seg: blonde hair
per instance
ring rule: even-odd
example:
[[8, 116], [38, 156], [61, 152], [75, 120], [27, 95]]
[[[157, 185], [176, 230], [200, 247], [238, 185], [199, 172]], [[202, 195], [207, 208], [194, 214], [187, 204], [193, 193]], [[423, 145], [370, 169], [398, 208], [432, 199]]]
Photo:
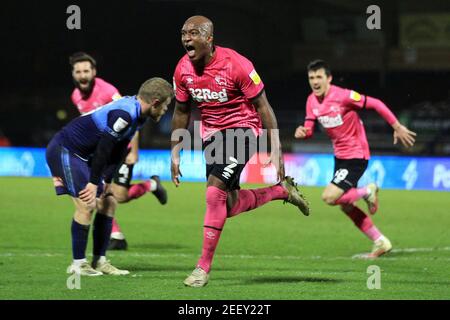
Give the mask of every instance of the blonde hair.
[[141, 86], [138, 92], [138, 96], [147, 103], [151, 103], [152, 99], [157, 99], [162, 102], [167, 100], [169, 98], [173, 99], [174, 95], [174, 91], [172, 86], [164, 78], [154, 77], [144, 82]]

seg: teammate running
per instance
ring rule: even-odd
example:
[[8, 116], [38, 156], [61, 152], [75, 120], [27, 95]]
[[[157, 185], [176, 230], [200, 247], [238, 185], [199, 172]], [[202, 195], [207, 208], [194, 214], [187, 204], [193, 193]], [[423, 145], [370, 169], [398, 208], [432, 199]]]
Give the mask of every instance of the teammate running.
[[388, 238], [383, 235], [368, 216], [356, 205], [356, 201], [363, 198], [366, 202], [370, 213], [375, 214], [378, 208], [378, 188], [374, 183], [358, 188], [357, 184], [367, 167], [370, 156], [369, 147], [365, 132], [364, 126], [357, 112], [364, 109], [373, 109], [387, 122], [391, 125], [394, 131], [394, 145], [399, 140], [406, 148], [414, 145], [416, 133], [409, 130], [399, 122], [395, 116], [383, 102], [378, 99], [358, 93], [354, 91], [331, 85], [332, 77], [330, 69], [324, 61], [316, 60], [307, 65], [308, 77], [312, 92], [309, 96], [306, 103], [306, 117], [304, 125], [297, 128], [295, 132], [295, 138], [304, 139], [312, 137], [316, 120], [324, 127], [333, 144], [335, 156], [334, 176], [331, 182], [324, 190], [322, 196], [323, 201], [329, 205], [340, 205], [341, 209], [368, 238], [374, 242], [373, 248], [371, 252], [360, 257], [365, 258], [376, 258], [392, 250], [392, 245]]

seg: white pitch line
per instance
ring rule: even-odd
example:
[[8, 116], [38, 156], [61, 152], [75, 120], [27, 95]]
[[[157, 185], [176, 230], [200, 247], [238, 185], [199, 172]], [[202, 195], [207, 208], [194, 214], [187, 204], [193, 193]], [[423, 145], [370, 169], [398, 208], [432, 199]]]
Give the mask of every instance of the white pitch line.
[[405, 252], [409, 253], [410, 252], [424, 252], [443, 251], [450, 251], [450, 247], [443, 247], [439, 248], [439, 247], [437, 248], [412, 248], [394, 249], [390, 252], [396, 253], [400, 253]]
[[[224, 255], [218, 254], [216, 258], [235, 259], [258, 260], [258, 259], [267, 260], [295, 260], [299, 261], [310, 260], [334, 261], [339, 260], [355, 260], [354, 256], [327, 257], [317, 256], [312, 256], [308, 257], [302, 256], [278, 256], [256, 255]], [[141, 253], [130, 253], [131, 256], [139, 258], [161, 258], [165, 257], [188, 258], [198, 258], [200, 255], [190, 254], [163, 254]], [[434, 261], [437, 259], [434, 257], [392, 257], [387, 255], [380, 259], [388, 261], [391, 261], [403, 260], [408, 261], [419, 260], [428, 261]], [[440, 260], [450, 261], [450, 257], [448, 258], [437, 258]], [[364, 260], [363, 258], [358, 260]]]
[[13, 257], [17, 256], [24, 257], [52, 257], [63, 256], [63, 254], [55, 253], [33, 253], [21, 252], [19, 253], [0, 253], [0, 257]]
[[[313, 256], [306, 257], [304, 256], [290, 256], [268, 255], [236, 255], [218, 254], [217, 257], [233, 259], [257, 259], [280, 260], [324, 260], [328, 261], [335, 260], [351, 260], [354, 259], [350, 256], [331, 257]], [[130, 252], [125, 254], [128, 256], [137, 257], [162, 258], [166, 257], [189, 258], [198, 257], [198, 254], [170, 253], [165, 254], [140, 252]], [[34, 253], [24, 252], [14, 253], [8, 252], [10, 253], [0, 253], [0, 257], [14, 257], [18, 256], [23, 257], [58, 257], [65, 256], [68, 254], [56, 253]], [[427, 252], [450, 251], [450, 247], [436, 247], [432, 248], [403, 248], [393, 249], [391, 253], [404, 253]], [[434, 260], [437, 258], [415, 257], [414, 256], [408, 257], [393, 257], [386, 255], [382, 260]], [[118, 256], [114, 253], [109, 253], [108, 256]], [[439, 258], [442, 260], [450, 260], [450, 256], [449, 258]]]

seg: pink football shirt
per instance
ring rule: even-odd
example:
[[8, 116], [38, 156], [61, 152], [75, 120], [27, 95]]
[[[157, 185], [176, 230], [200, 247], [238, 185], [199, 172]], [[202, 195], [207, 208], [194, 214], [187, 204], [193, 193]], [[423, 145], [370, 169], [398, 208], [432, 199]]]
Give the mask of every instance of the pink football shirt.
[[232, 49], [215, 46], [215, 55], [205, 68], [203, 74], [197, 74], [186, 53], [180, 60], [174, 72], [174, 87], [176, 94], [176, 99], [180, 102], [186, 102], [190, 99], [196, 102], [201, 114], [201, 135], [203, 139], [208, 139], [214, 132], [230, 128], [247, 127], [253, 129], [255, 135], [259, 135], [262, 129], [261, 118], [250, 101], [260, 94], [265, 86], [250, 61]]
[[321, 102], [312, 92], [308, 97], [306, 105], [306, 112], [305, 127], [310, 128], [307, 137], [309, 137], [313, 134], [315, 119], [325, 128], [326, 132], [331, 139], [333, 145], [335, 156], [340, 159], [370, 159], [370, 154], [369, 147], [363, 123], [356, 111], [366, 108], [375, 110], [391, 125], [397, 121], [396, 117], [393, 114], [380, 100], [367, 96], [361, 95], [358, 92], [331, 85], [329, 91]]
[[71, 96], [72, 102], [78, 109], [81, 114], [89, 112], [114, 100], [118, 100], [121, 96], [118, 90], [112, 85], [100, 78], [96, 77], [94, 87], [90, 96], [88, 97], [83, 97], [80, 90], [77, 88], [75, 88]]

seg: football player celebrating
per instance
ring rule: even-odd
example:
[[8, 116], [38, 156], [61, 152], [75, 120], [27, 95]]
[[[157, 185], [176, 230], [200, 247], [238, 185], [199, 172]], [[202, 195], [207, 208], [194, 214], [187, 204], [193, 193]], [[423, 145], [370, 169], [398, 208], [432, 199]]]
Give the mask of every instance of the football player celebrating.
[[[185, 279], [184, 284], [193, 287], [202, 287], [207, 284], [214, 254], [226, 219], [259, 207], [273, 200], [284, 200], [298, 207], [306, 215], [310, 214], [308, 205], [290, 177], [285, 177], [283, 160], [276, 118], [266, 96], [263, 83], [250, 61], [232, 49], [221, 47], [213, 44], [213, 24], [208, 18], [201, 16], [193, 16], [186, 21], [181, 30], [181, 41], [186, 53], [180, 60], [175, 70], [174, 81], [176, 92], [176, 104], [172, 122], [173, 133], [188, 126], [191, 110], [191, 103], [195, 103], [201, 112], [201, 133], [205, 150], [207, 183], [206, 194], [206, 212], [204, 222], [203, 248], [201, 257], [191, 275]], [[271, 139], [271, 161], [275, 166], [280, 183], [270, 187], [248, 190], [241, 190], [239, 185], [240, 175], [246, 164], [256, 151], [254, 146], [257, 136], [261, 134], [263, 126], [268, 130], [268, 135]], [[172, 180], [177, 187], [180, 183], [181, 174], [179, 164], [180, 141], [172, 138]], [[208, 150], [216, 155], [207, 158]], [[245, 151], [240, 153], [238, 147], [242, 147]]]
[[330, 69], [324, 61], [317, 60], [310, 63], [307, 68], [309, 82], [312, 92], [307, 99], [305, 123], [297, 128], [295, 132], [295, 138], [304, 139], [312, 137], [316, 120], [324, 127], [333, 144], [335, 157], [334, 177], [322, 193], [322, 200], [329, 205], [340, 205], [342, 211], [351, 219], [358, 229], [374, 242], [372, 251], [368, 254], [362, 255], [363, 258], [376, 258], [390, 251], [393, 246], [388, 238], [383, 235], [368, 216], [356, 204], [356, 200], [363, 199], [367, 202], [369, 213], [375, 214], [378, 208], [378, 188], [374, 183], [358, 188], [357, 184], [367, 167], [370, 156], [369, 147], [365, 132], [364, 126], [358, 114], [359, 110], [370, 109], [375, 110], [383, 119], [391, 125], [394, 131], [394, 145], [399, 141], [406, 147], [413, 147], [416, 134], [401, 124], [387, 106], [381, 100], [365, 95], [361, 95], [355, 91], [342, 88], [331, 84], [332, 78]]

